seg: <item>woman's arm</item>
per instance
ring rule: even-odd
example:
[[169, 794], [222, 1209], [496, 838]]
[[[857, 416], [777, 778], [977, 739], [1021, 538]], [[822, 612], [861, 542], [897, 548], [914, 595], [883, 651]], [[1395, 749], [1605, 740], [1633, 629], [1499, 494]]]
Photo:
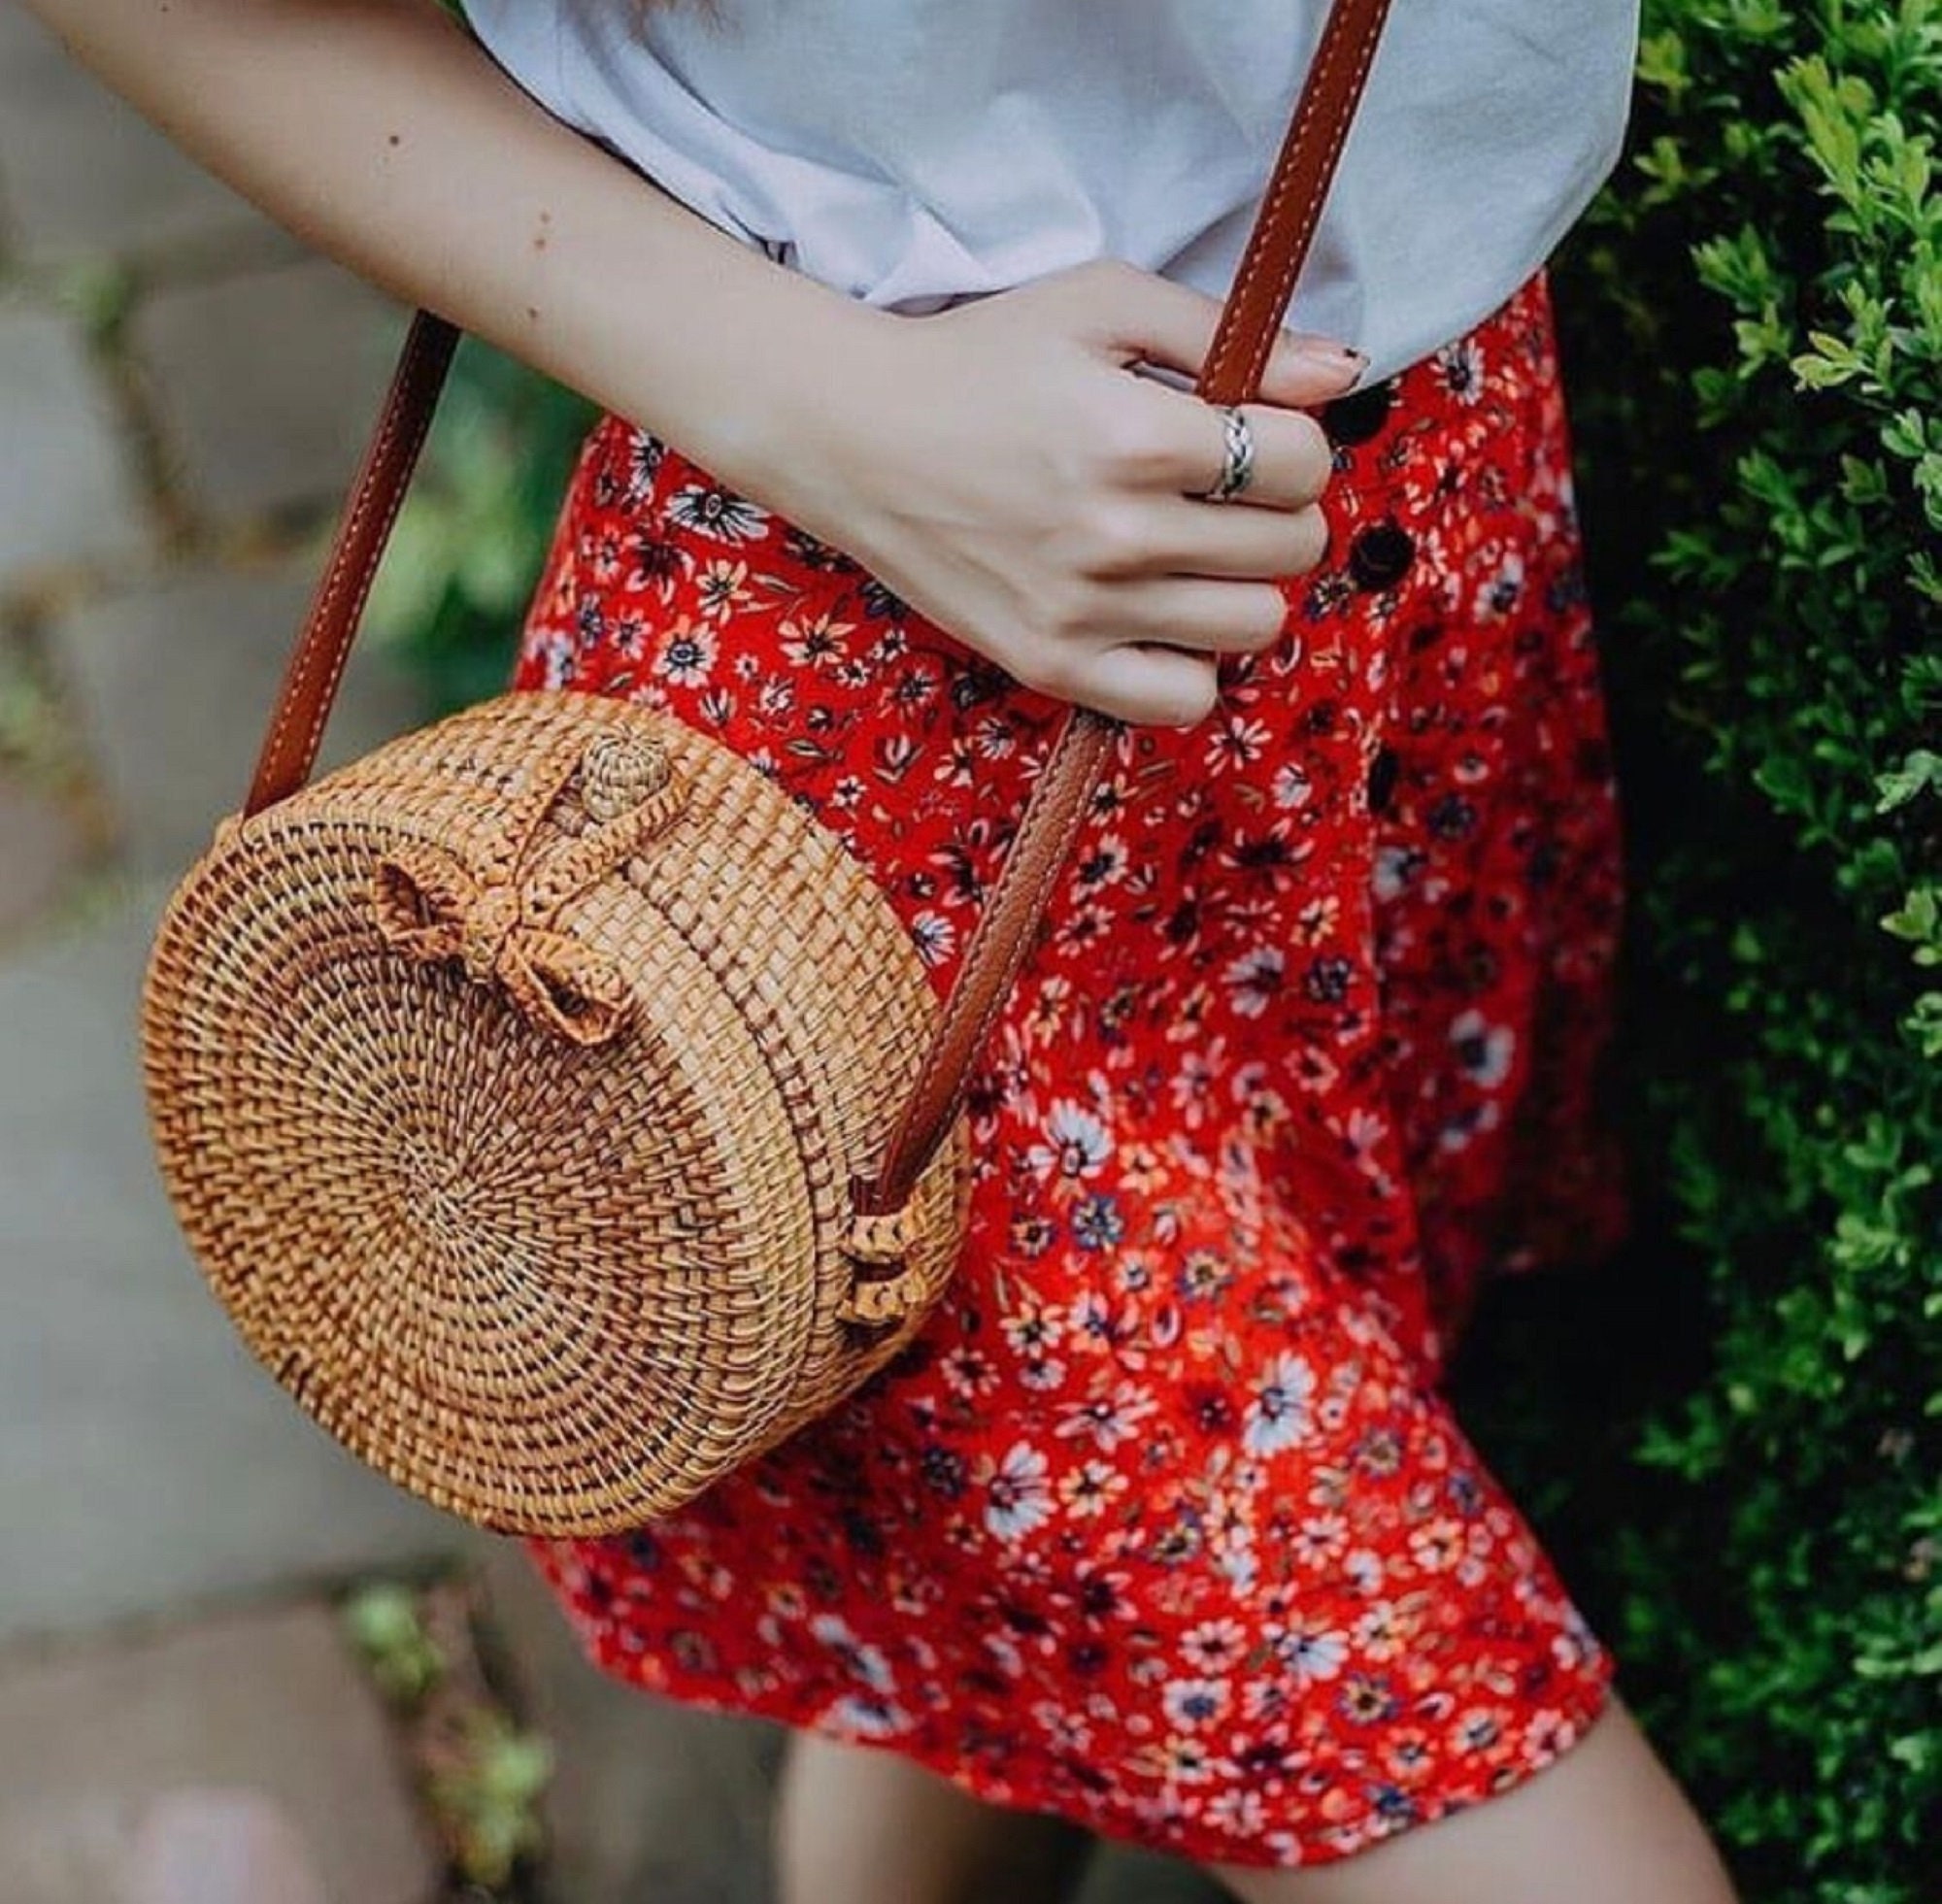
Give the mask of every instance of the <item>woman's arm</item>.
[[851, 299], [725, 234], [537, 106], [433, 0], [27, 0], [92, 70], [217, 175], [317, 248], [405, 299], [431, 309], [679, 447], [727, 484], [853, 554], [915, 608], [1028, 685], [1133, 721], [1191, 722], [1218, 699], [1217, 656], [1258, 651], [1277, 641], [1287, 609], [1277, 580], [1314, 567], [1327, 541], [1320, 502], [1332, 463], [1323, 432], [1298, 409], [1343, 393], [1360, 366], [1341, 346], [1284, 333], [1249, 413], [1256, 437], [1256, 476], [1244, 502], [1212, 509], [1194, 499], [1222, 468], [1222, 419], [1196, 396], [1125, 372], [1141, 361], [1196, 376], [1214, 338], [1221, 301], [1114, 259], [1101, 259], [914, 321]]
[[409, 302], [424, 305], [682, 447], [732, 485], [762, 479], [777, 433], [800, 424], [804, 366], [838, 377], [864, 338], [895, 320], [785, 269], [714, 226], [552, 117], [513, 84], [434, 0], [26, 0], [85, 64], [205, 166], [304, 240]]

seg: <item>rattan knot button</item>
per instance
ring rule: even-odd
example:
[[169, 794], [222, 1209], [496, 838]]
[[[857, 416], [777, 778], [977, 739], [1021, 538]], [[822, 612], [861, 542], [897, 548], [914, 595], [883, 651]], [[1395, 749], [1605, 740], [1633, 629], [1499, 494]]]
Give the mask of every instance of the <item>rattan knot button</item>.
[[662, 802], [654, 797], [671, 791], [672, 770], [665, 746], [656, 741], [629, 735], [602, 734], [589, 743], [582, 761], [580, 780], [583, 803], [589, 817], [597, 821], [609, 821], [635, 808], [652, 804], [654, 811], [646, 817], [648, 830], [653, 830]]

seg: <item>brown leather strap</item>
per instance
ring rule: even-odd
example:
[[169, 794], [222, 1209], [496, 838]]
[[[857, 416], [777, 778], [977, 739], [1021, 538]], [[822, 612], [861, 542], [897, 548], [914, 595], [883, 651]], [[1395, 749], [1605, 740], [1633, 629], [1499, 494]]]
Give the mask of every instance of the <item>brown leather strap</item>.
[[[854, 1181], [852, 1199], [859, 1213], [899, 1208], [951, 1129], [993, 1021], [1031, 948], [1122, 723], [1093, 710], [1076, 707], [1061, 728], [973, 934], [924, 1060], [875, 1176]], [[324, 573], [285, 674], [244, 812], [252, 815], [298, 790], [310, 776], [362, 608], [431, 420], [459, 333], [449, 321], [421, 310], [415, 317], [371, 445], [352, 485]], [[1387, 16], [1390, 0], [1334, 0], [1194, 391], [1210, 403], [1237, 404], [1254, 399], [1309, 247]]]
[[295, 791], [308, 782], [369, 591], [431, 421], [460, 332], [448, 321], [422, 309], [415, 314], [374, 434], [350, 492], [323, 574], [285, 676], [243, 812], [251, 816]]

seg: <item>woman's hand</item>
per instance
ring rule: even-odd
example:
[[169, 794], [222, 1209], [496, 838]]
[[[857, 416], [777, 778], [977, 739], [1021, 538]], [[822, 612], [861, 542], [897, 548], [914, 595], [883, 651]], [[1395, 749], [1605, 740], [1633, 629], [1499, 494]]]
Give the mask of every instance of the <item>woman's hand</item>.
[[1222, 414], [1203, 399], [1126, 367], [1141, 361], [1197, 377], [1220, 317], [1219, 300], [1116, 260], [1089, 263], [930, 316], [875, 325], [818, 384], [815, 418], [765, 474], [764, 489], [780, 510], [857, 559], [920, 612], [1029, 686], [1136, 723], [1192, 724], [1216, 704], [1219, 656], [1263, 651], [1279, 638], [1287, 607], [1274, 579], [1306, 572], [1323, 557], [1328, 531], [1319, 503], [1332, 466], [1322, 427], [1300, 409], [1346, 393], [1364, 361], [1340, 346], [1285, 332], [1263, 379], [1260, 401], [1243, 407], [1256, 445], [1253, 480], [1242, 496], [1217, 506], [1193, 497], [1218, 480], [1223, 455]]

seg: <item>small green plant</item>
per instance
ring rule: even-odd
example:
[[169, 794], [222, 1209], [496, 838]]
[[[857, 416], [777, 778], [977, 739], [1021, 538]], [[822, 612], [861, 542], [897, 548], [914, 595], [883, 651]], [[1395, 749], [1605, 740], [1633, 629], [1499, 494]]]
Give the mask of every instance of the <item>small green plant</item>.
[[419, 1787], [445, 1849], [453, 1881], [468, 1887], [468, 1898], [517, 1896], [522, 1873], [545, 1846], [542, 1801], [552, 1772], [552, 1750], [543, 1738], [520, 1727], [498, 1699], [481, 1662], [474, 1626], [479, 1614], [474, 1591], [461, 1578], [416, 1586], [384, 1581], [363, 1584], [347, 1596], [341, 1611], [347, 1632], [404, 1726]]
[[521, 1859], [539, 1853], [545, 1839], [538, 1807], [552, 1773], [553, 1757], [547, 1741], [517, 1729], [501, 1712], [475, 1710], [468, 1714], [447, 1763], [429, 1772], [426, 1789], [445, 1825], [457, 1868], [468, 1882], [496, 1890], [511, 1882]]
[[389, 1702], [409, 1709], [419, 1704], [444, 1678], [445, 1662], [424, 1627], [416, 1592], [404, 1586], [381, 1582], [361, 1586], [349, 1598], [343, 1610], [344, 1622], [382, 1693]]

